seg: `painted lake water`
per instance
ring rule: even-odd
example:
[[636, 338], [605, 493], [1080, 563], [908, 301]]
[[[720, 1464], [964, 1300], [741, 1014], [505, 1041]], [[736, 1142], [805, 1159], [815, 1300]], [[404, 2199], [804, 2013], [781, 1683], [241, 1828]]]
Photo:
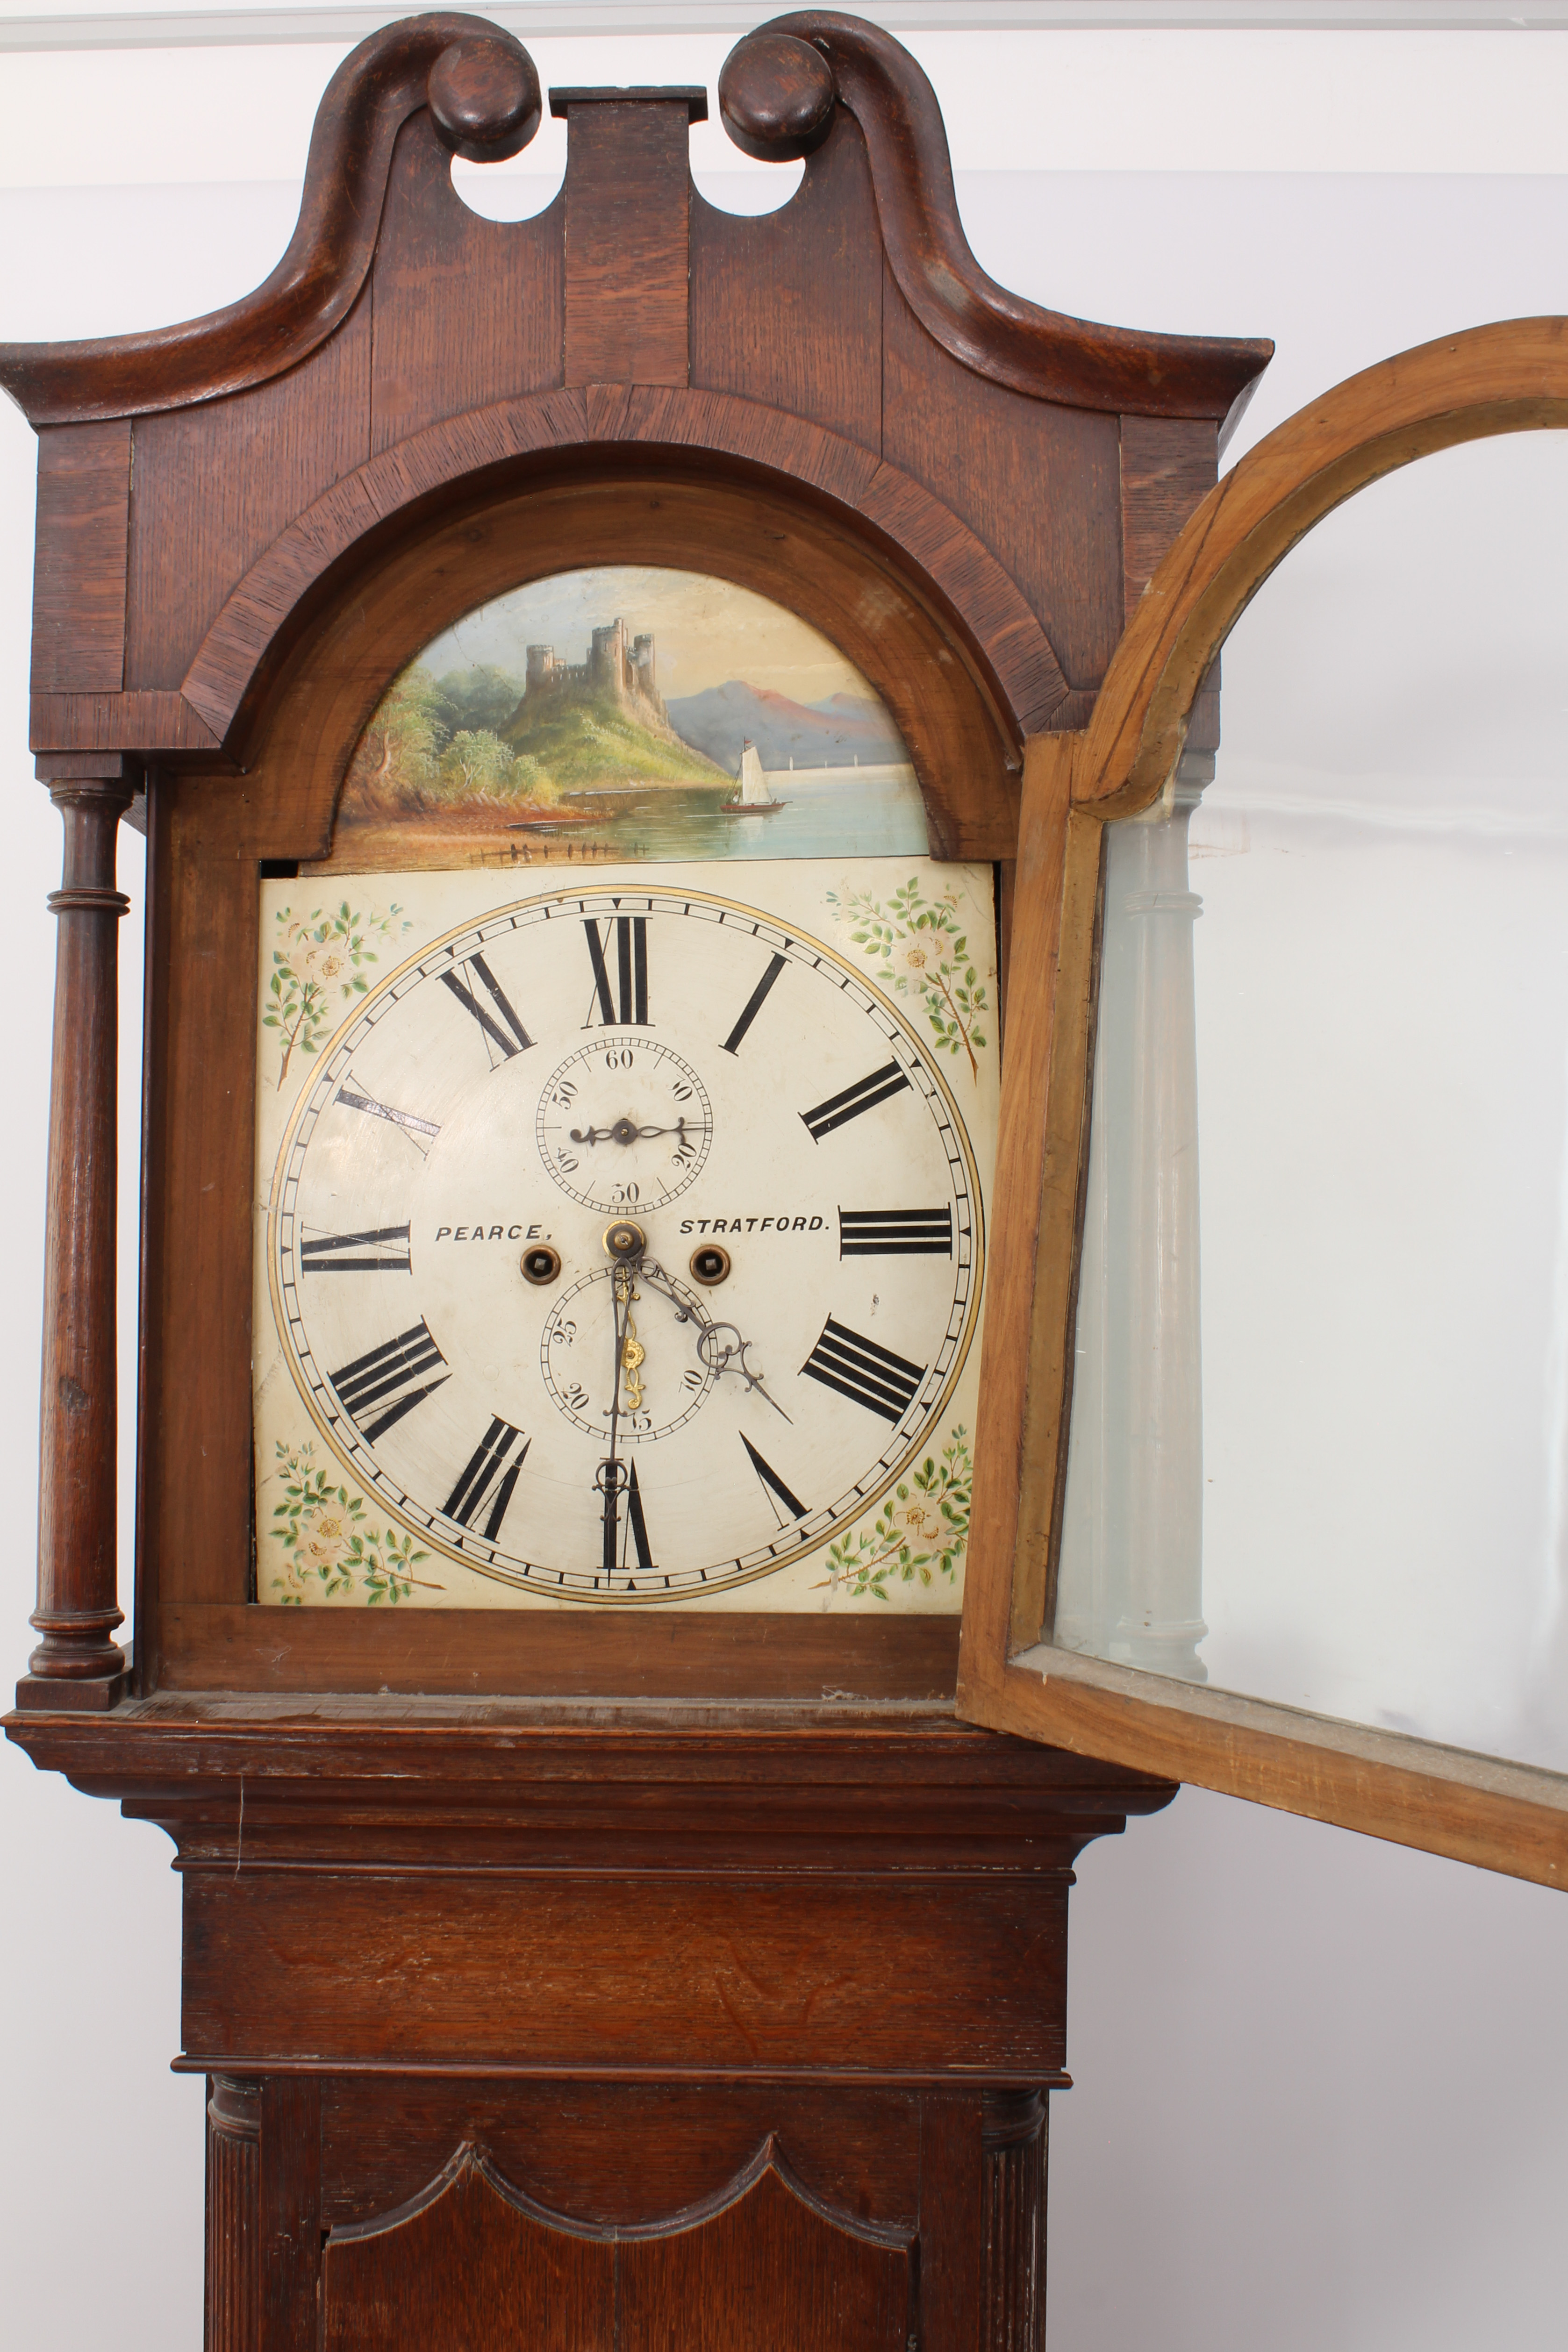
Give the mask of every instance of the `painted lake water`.
[[575, 835], [578, 856], [657, 861], [927, 855], [929, 845], [923, 803], [911, 767], [889, 765], [768, 772], [766, 782], [782, 805], [767, 814], [734, 816], [723, 808], [732, 787], [655, 787], [574, 795], [572, 811], [590, 814], [592, 822], [558, 829], [528, 827], [531, 847], [553, 860], [563, 856]]

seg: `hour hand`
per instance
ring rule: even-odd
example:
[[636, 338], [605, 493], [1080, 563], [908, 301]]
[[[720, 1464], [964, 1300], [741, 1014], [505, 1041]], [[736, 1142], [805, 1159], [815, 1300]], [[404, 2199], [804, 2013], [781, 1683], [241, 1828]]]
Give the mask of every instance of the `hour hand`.
[[[628, 1411], [636, 1414], [643, 1410], [643, 1391], [640, 1370], [646, 1360], [646, 1351], [637, 1335], [637, 1327], [628, 1311], [618, 1361], [624, 1375], [625, 1398]], [[637, 1294], [633, 1290], [629, 1296], [635, 1299]]]

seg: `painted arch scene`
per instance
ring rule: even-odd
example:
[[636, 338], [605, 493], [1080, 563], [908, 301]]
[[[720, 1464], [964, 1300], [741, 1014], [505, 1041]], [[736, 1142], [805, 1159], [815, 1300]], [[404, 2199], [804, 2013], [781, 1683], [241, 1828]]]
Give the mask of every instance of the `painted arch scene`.
[[579, 570], [526, 584], [480, 606], [434, 639], [387, 690], [354, 751], [339, 808], [331, 865], [364, 868], [409, 863], [410, 820], [418, 820], [419, 864], [501, 866], [687, 859], [925, 855], [928, 833], [915, 773], [892, 717], [868, 680], [816, 630], [773, 601], [703, 573], [626, 566]]

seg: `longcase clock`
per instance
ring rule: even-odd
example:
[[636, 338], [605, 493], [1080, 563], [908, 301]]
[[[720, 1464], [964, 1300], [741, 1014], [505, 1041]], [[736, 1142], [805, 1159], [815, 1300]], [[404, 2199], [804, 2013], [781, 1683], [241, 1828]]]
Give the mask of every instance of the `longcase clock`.
[[[184, 1901], [182, 2067], [208, 2080], [208, 2346], [381, 2345], [1016, 2347], [1040, 2341], [1046, 2093], [1065, 2081], [1066, 1897], [1075, 1852], [1171, 1797], [1171, 1778], [961, 1722], [953, 1701], [972, 1550], [993, 1612], [1009, 1475], [1037, 1477], [1052, 1442], [1014, 1388], [1060, 1325], [1032, 1323], [1054, 850], [1045, 809], [1152, 572], [1215, 480], [1221, 439], [1270, 347], [1104, 329], [1025, 304], [984, 277], [963, 239], [935, 98], [896, 41], [852, 17], [803, 13], [741, 41], [719, 84], [726, 129], [753, 156], [805, 160], [799, 192], [773, 215], [730, 217], [691, 189], [692, 89], [554, 89], [570, 137], [563, 194], [534, 221], [484, 222], [454, 195], [449, 163], [516, 153], [545, 102], [523, 47], [480, 18], [429, 15], [378, 31], [343, 63], [321, 104], [298, 230], [272, 278], [227, 312], [113, 341], [0, 351], [0, 376], [40, 434], [34, 750], [65, 824], [48, 1225], [37, 1643], [6, 1728], [39, 1762], [163, 1823], [177, 1844]], [[122, 817], [148, 831], [147, 1003], [133, 1641], [114, 1556], [115, 833]], [[1093, 949], [1095, 887], [1075, 865], [1075, 952]]]

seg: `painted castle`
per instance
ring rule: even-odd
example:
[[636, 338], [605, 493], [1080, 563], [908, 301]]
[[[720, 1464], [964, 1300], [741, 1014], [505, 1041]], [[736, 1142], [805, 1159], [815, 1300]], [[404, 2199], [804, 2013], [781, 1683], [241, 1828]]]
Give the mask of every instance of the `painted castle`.
[[550, 645], [534, 643], [527, 647], [525, 692], [510, 724], [509, 733], [543, 716], [548, 706], [608, 696], [630, 717], [662, 735], [671, 735], [665, 703], [657, 688], [655, 640], [651, 633], [629, 637], [626, 620], [619, 617], [592, 631], [588, 659], [580, 665], [563, 662]]

